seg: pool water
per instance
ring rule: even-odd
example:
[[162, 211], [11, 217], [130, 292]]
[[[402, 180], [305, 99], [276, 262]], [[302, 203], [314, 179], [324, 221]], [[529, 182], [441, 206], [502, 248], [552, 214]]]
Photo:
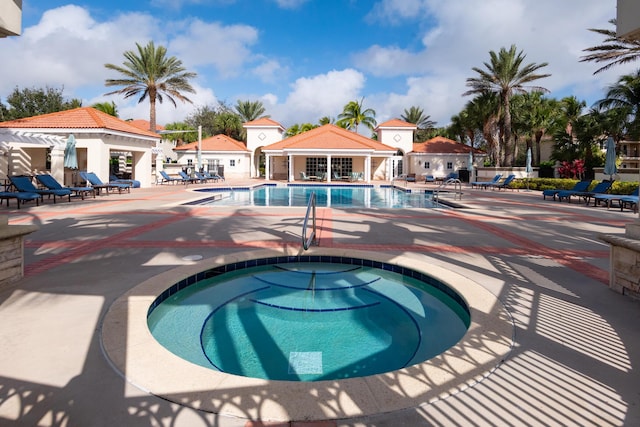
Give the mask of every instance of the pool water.
[[214, 200], [206, 200], [200, 203], [216, 206], [307, 206], [311, 192], [316, 192], [316, 206], [343, 208], [424, 208], [443, 207], [432, 199], [432, 195], [421, 192], [410, 192], [389, 186], [385, 187], [361, 186], [296, 185], [287, 187], [263, 186], [253, 189], [228, 189], [222, 190], [214, 188], [198, 190], [204, 192], [222, 193], [222, 198]]
[[383, 269], [359, 265], [307, 262], [292, 262], [239, 269], [197, 282], [178, 291], [150, 309], [148, 324], [153, 336], [170, 351], [191, 362], [223, 372], [250, 377], [275, 380], [302, 381], [330, 380], [371, 375], [396, 370], [422, 362], [443, 352], [458, 342], [466, 332], [470, 321], [467, 309], [445, 292], [422, 281]]

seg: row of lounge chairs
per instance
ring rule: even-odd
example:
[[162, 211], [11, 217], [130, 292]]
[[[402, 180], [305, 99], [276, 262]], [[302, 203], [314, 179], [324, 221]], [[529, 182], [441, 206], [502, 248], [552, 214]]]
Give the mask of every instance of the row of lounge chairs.
[[225, 181], [225, 178], [216, 173], [211, 174], [208, 172], [194, 172], [194, 176], [192, 177], [187, 174], [183, 171], [179, 171], [179, 176], [176, 177], [168, 175], [167, 171], [159, 171], [161, 177], [159, 181], [160, 184], [173, 184], [180, 183], [184, 184], [195, 183], [205, 183], [211, 181], [216, 182], [221, 181]]
[[475, 181], [470, 183], [472, 188], [476, 188], [488, 189], [488, 188], [500, 190], [510, 188], [511, 183], [516, 179], [516, 174], [509, 174], [506, 178], [502, 179], [502, 174], [496, 174], [492, 180], [488, 181]]
[[543, 200], [550, 196], [554, 200], [561, 201], [565, 200], [570, 203], [573, 198], [584, 201], [587, 206], [593, 198], [594, 206], [604, 204], [608, 208], [616, 205], [620, 207], [621, 211], [627, 208], [637, 212], [638, 210], [638, 188], [630, 195], [611, 194], [609, 193], [614, 181], [604, 180], [598, 183], [591, 189], [592, 180], [582, 180], [575, 184], [573, 188], [568, 190], [564, 189], [551, 189], [543, 190]]
[[29, 201], [35, 201], [37, 205], [44, 200], [44, 196], [53, 199], [53, 203], [57, 203], [58, 198], [66, 199], [71, 202], [71, 197], [80, 197], [83, 201], [86, 196], [91, 195], [95, 198], [103, 189], [108, 194], [110, 190], [117, 189], [119, 193], [125, 191], [129, 192], [131, 187], [135, 185], [133, 180], [123, 180], [129, 182], [113, 182], [103, 183], [95, 173], [87, 172], [80, 172], [79, 175], [89, 185], [85, 186], [74, 186], [66, 187], [61, 184], [52, 176], [48, 174], [43, 174], [35, 175], [35, 178], [40, 187], [36, 186], [30, 176], [9, 176], [9, 187], [14, 190], [0, 192], [0, 200], [6, 200], [9, 207], [9, 200], [16, 199], [18, 210], [22, 203]]

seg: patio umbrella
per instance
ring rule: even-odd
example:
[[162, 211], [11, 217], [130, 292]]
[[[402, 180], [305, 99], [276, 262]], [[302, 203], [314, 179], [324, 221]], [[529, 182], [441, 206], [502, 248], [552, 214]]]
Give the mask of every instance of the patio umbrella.
[[616, 160], [615, 143], [612, 137], [608, 137], [606, 144], [606, 156], [604, 170], [604, 174], [610, 175], [610, 180], [612, 180], [612, 176], [617, 173]]
[[77, 155], [76, 146], [76, 141], [74, 135], [70, 134], [65, 147], [64, 158], [64, 167], [72, 169], [78, 169]]
[[527, 177], [527, 192], [529, 189], [529, 175], [532, 171], [532, 154], [530, 146], [527, 150], [526, 157], [526, 163], [525, 170]]

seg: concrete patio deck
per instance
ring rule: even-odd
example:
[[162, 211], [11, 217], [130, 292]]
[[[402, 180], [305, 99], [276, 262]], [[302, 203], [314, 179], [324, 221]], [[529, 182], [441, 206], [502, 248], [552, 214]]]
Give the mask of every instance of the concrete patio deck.
[[[276, 403], [285, 411], [296, 406], [296, 398], [268, 394], [264, 388], [240, 389], [229, 385], [225, 399], [238, 408], [246, 408], [246, 418], [221, 415], [191, 409], [199, 397], [185, 389], [175, 394], [191, 404], [184, 406], [159, 398], [127, 382], [104, 353], [101, 336], [102, 322], [113, 303], [126, 292], [156, 276], [195, 264], [187, 256], [200, 254], [204, 259], [226, 257], [252, 250], [298, 251], [304, 208], [229, 208], [182, 205], [203, 196], [191, 191], [204, 186], [244, 185], [230, 182], [219, 184], [161, 186], [66, 203], [22, 206], [20, 210], [0, 208], [0, 214], [9, 214], [9, 224], [35, 224], [41, 228], [25, 240], [25, 278], [0, 290], [0, 426], [285, 426], [569, 425], [592, 426], [640, 425], [640, 304], [608, 290], [609, 247], [597, 237], [601, 234], [623, 234], [625, 225], [638, 217], [633, 212], [542, 200], [541, 193], [465, 189], [461, 209], [318, 209], [320, 246], [323, 251], [368, 251], [405, 258], [453, 272], [489, 291], [499, 299], [514, 327], [513, 347], [503, 364], [480, 382], [440, 400], [403, 410], [342, 418], [345, 391], [336, 386], [317, 397], [317, 405], [333, 415], [329, 422], [274, 421], [260, 417], [262, 410]], [[401, 400], [408, 392], [400, 380], [388, 384]], [[378, 402], [360, 402], [363, 407]]]

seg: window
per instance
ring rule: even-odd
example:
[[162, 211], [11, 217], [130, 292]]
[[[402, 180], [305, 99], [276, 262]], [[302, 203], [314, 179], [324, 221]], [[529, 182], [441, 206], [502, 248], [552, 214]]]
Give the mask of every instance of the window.
[[426, 169], [430, 169], [430, 163], [429, 161], [425, 161], [424, 164], [424, 168]]
[[230, 159], [230, 167], [235, 167], [236, 163], [235, 159]]
[[187, 166], [193, 166], [193, 159], [187, 159]]
[[453, 163], [451, 162], [447, 162], [447, 169], [453, 169]]

